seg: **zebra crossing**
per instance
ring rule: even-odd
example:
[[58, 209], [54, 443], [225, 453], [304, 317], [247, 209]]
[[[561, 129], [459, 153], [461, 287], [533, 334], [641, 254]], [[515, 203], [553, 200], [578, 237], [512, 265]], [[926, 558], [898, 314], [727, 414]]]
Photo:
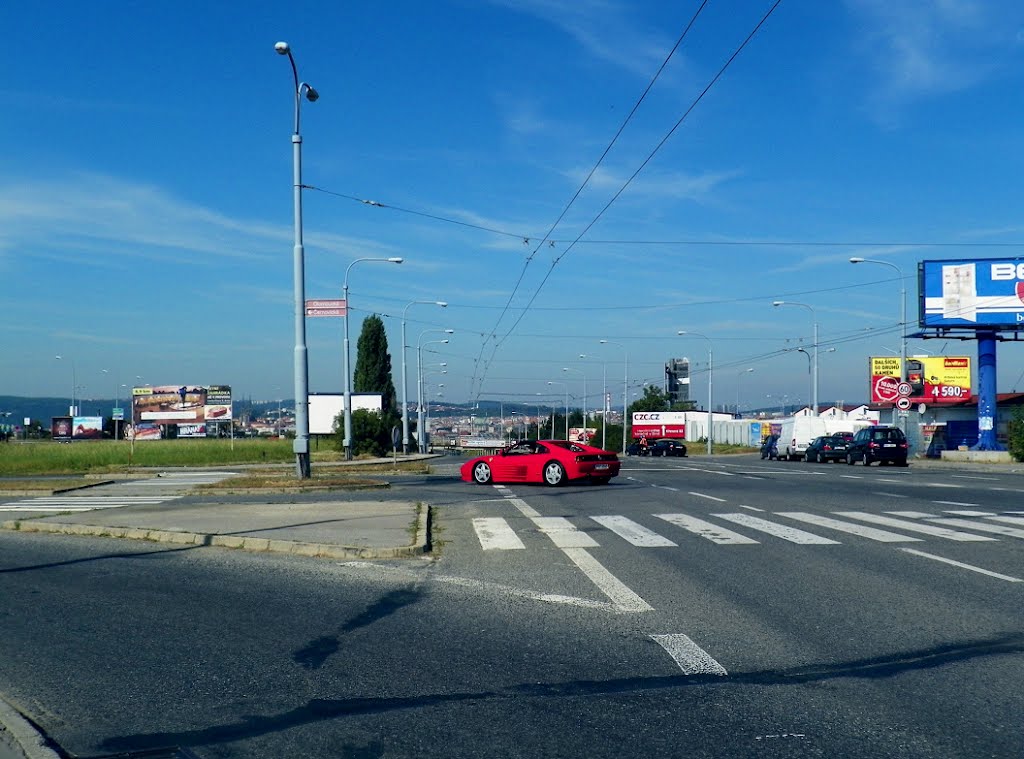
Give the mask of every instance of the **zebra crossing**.
[[[621, 540], [637, 548], [675, 548], [685, 539], [698, 538], [723, 546], [757, 545], [776, 539], [800, 545], [828, 546], [841, 544], [845, 535], [882, 543], [917, 543], [929, 538], [964, 543], [994, 542], [1004, 538], [1024, 539], [1024, 516], [960, 510], [943, 512], [939, 515], [922, 512], [886, 512], [879, 514], [857, 511], [837, 511], [828, 515], [791, 511], [756, 516], [745, 513], [712, 513], [698, 517], [684, 513], [660, 513], [648, 515], [675, 530], [664, 535], [665, 527], [652, 527], [622, 515], [603, 515], [580, 517], [574, 522], [562, 517], [523, 516], [531, 524], [529, 529], [517, 531], [512, 521], [503, 517], [473, 518], [472, 526], [483, 551], [526, 550], [524, 537], [539, 532], [558, 548], [595, 548]], [[593, 528], [594, 523], [605, 530], [605, 536]], [[791, 521], [815, 531], [794, 526]]]
[[191, 487], [220, 481], [237, 474], [224, 471], [192, 471], [188, 472], [165, 472], [153, 478], [127, 481], [69, 492], [0, 503], [0, 512], [19, 512], [56, 513], [81, 512], [130, 506], [155, 505], [182, 498]]

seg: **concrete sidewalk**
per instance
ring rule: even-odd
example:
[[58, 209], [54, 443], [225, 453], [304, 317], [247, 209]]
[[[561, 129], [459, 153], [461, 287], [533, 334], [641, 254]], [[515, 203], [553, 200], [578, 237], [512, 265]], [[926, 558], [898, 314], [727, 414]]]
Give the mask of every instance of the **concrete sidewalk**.
[[428, 505], [405, 501], [317, 501], [301, 503], [180, 503], [169, 501], [154, 505], [127, 506], [3, 522], [0, 528], [20, 531], [124, 538], [185, 545], [218, 546], [256, 552], [272, 552], [337, 559], [379, 559], [411, 557], [430, 551], [430, 509]]

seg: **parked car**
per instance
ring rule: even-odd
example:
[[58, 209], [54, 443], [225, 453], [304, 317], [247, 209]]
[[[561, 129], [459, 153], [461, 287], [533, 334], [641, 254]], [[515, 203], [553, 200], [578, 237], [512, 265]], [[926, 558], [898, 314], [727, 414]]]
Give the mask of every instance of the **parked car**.
[[639, 442], [632, 442], [626, 449], [626, 455], [631, 456], [641, 456], [648, 455], [649, 451], [649, 447], [641, 445]]
[[681, 441], [674, 439], [662, 439], [654, 442], [649, 449], [649, 455], [654, 456], [665, 456], [686, 457], [687, 453], [687, 447]]
[[862, 461], [866, 467], [876, 461], [883, 465], [889, 463], [904, 467], [908, 465], [908, 443], [903, 431], [896, 427], [879, 425], [863, 428], [856, 433], [853, 440], [848, 446], [845, 458], [848, 465], [852, 465], [857, 461]]
[[551, 486], [558, 486], [574, 480], [588, 480], [596, 484], [606, 484], [619, 473], [620, 462], [616, 453], [575, 442], [560, 440], [523, 440], [497, 453], [474, 458], [461, 465], [460, 472], [462, 480], [479, 484], [520, 482], [525, 483], [541, 483]]
[[778, 460], [778, 435], [769, 435], [763, 440], [760, 451], [761, 459]]
[[821, 463], [844, 460], [848, 447], [848, 441], [840, 434], [835, 435], [821, 436], [814, 439], [805, 452], [805, 460], [809, 462], [821, 462]]

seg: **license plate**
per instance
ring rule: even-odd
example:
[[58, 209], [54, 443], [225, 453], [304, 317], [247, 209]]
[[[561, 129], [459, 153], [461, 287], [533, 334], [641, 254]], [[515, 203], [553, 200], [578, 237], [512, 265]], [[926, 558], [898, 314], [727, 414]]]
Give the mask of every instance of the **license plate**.
[[883, 445], [883, 447], [888, 448], [893, 448], [897, 446], [893, 443], [888, 443]]
[[600, 463], [595, 465], [595, 470], [606, 470], [610, 467], [609, 466], [608, 464], [602, 464]]

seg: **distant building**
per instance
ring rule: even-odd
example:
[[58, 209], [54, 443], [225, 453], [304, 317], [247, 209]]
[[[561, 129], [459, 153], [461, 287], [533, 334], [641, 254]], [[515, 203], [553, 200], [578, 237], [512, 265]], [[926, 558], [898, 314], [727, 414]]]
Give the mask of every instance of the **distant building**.
[[666, 393], [671, 404], [684, 403], [690, 400], [689, 388], [690, 384], [690, 363], [687, 357], [671, 359], [665, 364], [666, 386]]

